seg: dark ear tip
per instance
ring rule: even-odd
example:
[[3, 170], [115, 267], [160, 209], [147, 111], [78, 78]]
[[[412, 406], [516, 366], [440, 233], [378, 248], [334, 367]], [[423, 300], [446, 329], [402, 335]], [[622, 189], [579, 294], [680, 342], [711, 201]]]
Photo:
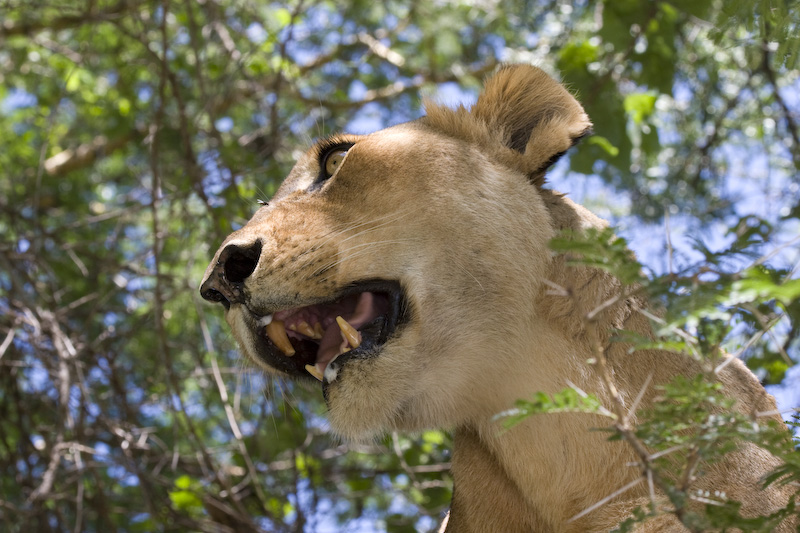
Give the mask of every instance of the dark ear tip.
[[592, 126], [589, 126], [578, 135], [572, 138], [571, 146], [575, 146], [584, 138], [593, 135], [593, 130]]
[[[542, 166], [532, 173], [532, 176], [543, 176], [545, 172], [561, 158], [566, 154], [567, 150], [565, 150], [555, 154], [545, 162]], [[593, 130], [591, 126], [589, 126], [576, 136], [572, 138], [570, 147], [574, 147], [576, 145], [584, 138], [593, 134]], [[536, 178], [535, 181], [540, 178]]]

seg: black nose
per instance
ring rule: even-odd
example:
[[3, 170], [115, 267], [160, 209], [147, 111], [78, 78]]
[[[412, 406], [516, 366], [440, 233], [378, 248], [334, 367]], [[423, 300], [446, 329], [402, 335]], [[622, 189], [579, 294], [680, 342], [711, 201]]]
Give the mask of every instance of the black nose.
[[225, 247], [219, 255], [217, 261], [200, 287], [201, 296], [208, 301], [220, 302], [227, 308], [233, 303], [243, 303], [244, 293], [244, 282], [255, 271], [261, 252], [262, 246], [259, 240], [250, 245], [232, 244]]

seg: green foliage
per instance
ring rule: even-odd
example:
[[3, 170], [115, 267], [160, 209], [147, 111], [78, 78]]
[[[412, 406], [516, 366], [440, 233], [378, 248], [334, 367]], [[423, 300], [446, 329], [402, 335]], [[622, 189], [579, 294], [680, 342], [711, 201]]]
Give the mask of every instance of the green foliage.
[[202, 502], [198, 495], [197, 483], [192, 480], [189, 476], [184, 475], [175, 480], [175, 485], [176, 489], [169, 492], [168, 494], [173, 506], [176, 510], [190, 514], [198, 514], [202, 509]]
[[657, 94], [653, 92], [646, 93], [632, 93], [625, 96], [623, 103], [624, 110], [632, 119], [637, 126], [654, 113]]
[[796, 412], [792, 414], [792, 420], [788, 422], [789, 426], [794, 430], [792, 445], [795, 453], [787, 453], [783, 454], [783, 464], [778, 467], [772, 474], [765, 479], [765, 484], [770, 484], [774, 483], [787, 484], [800, 479], [800, 438], [800, 434], [797, 430], [800, 426], [800, 413]]
[[518, 400], [515, 404], [515, 408], [501, 413], [496, 417], [503, 420], [504, 428], [509, 429], [526, 419], [533, 414], [544, 413], [570, 413], [603, 414], [612, 418], [612, 414], [605, 410], [595, 396], [582, 393], [572, 388], [568, 388], [551, 395], [540, 392], [536, 393], [531, 400]]
[[[792, 440], [785, 426], [756, 413], [743, 414], [715, 376], [728, 363], [722, 346], [741, 342], [741, 324], [750, 322], [755, 334], [743, 345], [746, 349], [759, 342], [781, 318], [798, 323], [794, 308], [800, 298], [800, 281], [786, 271], [766, 266], [767, 255], [759, 256], [752, 264], [727, 273], [720, 269], [734, 258], [754, 255], [770, 239], [772, 228], [747, 218], [736, 224], [730, 245], [715, 253], [698, 243], [704, 261], [687, 269], [684, 275], [643, 276], [641, 265], [630, 256], [625, 243], [610, 229], [567, 232], [551, 241], [551, 249], [567, 256], [570, 266], [599, 268], [615, 274], [622, 282], [622, 294], [648, 294], [660, 300], [667, 311], [661, 317], [648, 313], [658, 336], [648, 339], [627, 331], [619, 331], [613, 341], [627, 344], [629, 353], [652, 348], [670, 351], [700, 361], [705, 372], [692, 377], [679, 376], [668, 383], [655, 386], [655, 397], [650, 407], [635, 412], [635, 422], [623, 419], [612, 405], [603, 405], [595, 396], [570, 388], [552, 395], [537, 393], [532, 400], [519, 400], [515, 409], [501, 414], [508, 428], [535, 414], [564, 412], [602, 414], [609, 420], [610, 439], [629, 442], [636, 450], [647, 450], [647, 457], [640, 458], [642, 469], [669, 500], [670, 510], [690, 531], [741, 529], [748, 531], [772, 531], [788, 516], [797, 515], [797, 496], [787, 507], [759, 517], [743, 517], [740, 512], [741, 504], [723, 494], [695, 490], [693, 484], [709, 467], [748, 441], [764, 448], [781, 460], [781, 465], [765, 479], [765, 485], [800, 483], [800, 456], [797, 437]], [[762, 342], [758, 365], [769, 366], [770, 378], [779, 380], [792, 362]], [[638, 509], [620, 525], [618, 531], [632, 531], [633, 527], [658, 513], [655, 506]], [[586, 324], [592, 321], [596, 310], [587, 311]]]
[[710, 35], [717, 42], [721, 42], [728, 32], [735, 31], [747, 39], [759, 40], [763, 43], [771, 43], [775, 45], [775, 62], [789, 69], [797, 69], [798, 53], [800, 49], [800, 37], [798, 37], [796, 12], [792, 12], [793, 3], [789, 1], [779, 1], [759, 0], [755, 2], [738, 0], [727, 2], [723, 6], [719, 24]]
[[[721, 385], [703, 374], [689, 378], [680, 376], [667, 385], [657, 387], [659, 394], [652, 408], [641, 411], [642, 422], [637, 425], [636, 436], [657, 455], [656, 466], [667, 471], [675, 466], [675, 455], [685, 459], [690, 456], [692, 461], [699, 461], [704, 467], [713, 463], [735, 449], [744, 441], [758, 443], [765, 442], [770, 443], [776, 438], [787, 439], [785, 428], [776, 428], [734, 410], [734, 401], [726, 395]], [[666, 454], [670, 450], [678, 450], [675, 454]]]
[[578, 234], [572, 231], [565, 231], [559, 236], [551, 240], [550, 248], [557, 252], [567, 253], [569, 265], [583, 265], [604, 270], [613, 274], [625, 285], [632, 285], [642, 281], [642, 265], [635, 259], [625, 239], [616, 235], [611, 227], [600, 230], [594, 228], [590, 228], [582, 234]]

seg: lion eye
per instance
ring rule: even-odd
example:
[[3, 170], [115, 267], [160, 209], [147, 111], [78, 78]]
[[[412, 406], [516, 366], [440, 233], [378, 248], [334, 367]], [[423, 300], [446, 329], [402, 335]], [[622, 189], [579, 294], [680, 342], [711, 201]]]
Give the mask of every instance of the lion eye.
[[325, 158], [324, 165], [325, 178], [329, 178], [334, 174], [341, 164], [344, 158], [347, 153], [347, 149], [338, 149], [331, 151]]

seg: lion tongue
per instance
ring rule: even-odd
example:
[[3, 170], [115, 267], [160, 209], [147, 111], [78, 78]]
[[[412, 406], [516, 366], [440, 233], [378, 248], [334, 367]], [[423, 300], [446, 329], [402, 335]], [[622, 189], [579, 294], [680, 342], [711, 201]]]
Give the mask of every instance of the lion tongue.
[[337, 356], [341, 352], [340, 348], [343, 342], [341, 336], [338, 325], [335, 323], [326, 329], [320, 342], [319, 348], [317, 352], [316, 361], [316, 366], [322, 371], [324, 371], [325, 366]]
[[[324, 331], [317, 354], [315, 365], [324, 372], [325, 366], [337, 356], [347, 350], [348, 346], [344, 340], [339, 326], [335, 319], [329, 327]], [[381, 313], [375, 304], [375, 296], [370, 292], [365, 292], [360, 295], [354, 311], [343, 318], [354, 328], [357, 329], [372, 320]]]

